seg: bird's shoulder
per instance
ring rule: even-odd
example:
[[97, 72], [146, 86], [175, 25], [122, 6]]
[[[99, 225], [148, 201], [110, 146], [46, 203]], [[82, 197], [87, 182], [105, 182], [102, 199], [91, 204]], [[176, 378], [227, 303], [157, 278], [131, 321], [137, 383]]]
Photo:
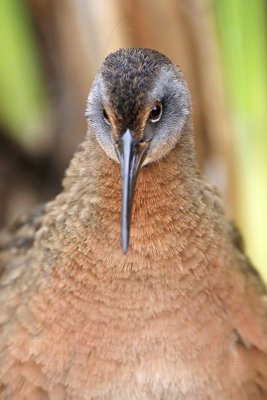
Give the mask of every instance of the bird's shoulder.
[[[266, 286], [259, 272], [250, 259], [246, 252], [244, 240], [236, 224], [232, 221], [228, 221], [228, 232], [232, 246], [234, 259], [229, 274], [233, 285], [232, 294], [229, 298], [229, 310], [233, 317], [235, 322], [236, 330], [240, 342], [248, 351], [263, 352], [265, 359], [265, 364], [267, 369], [267, 294]], [[267, 370], [265, 376], [267, 379]]]
[[0, 232], [0, 282], [3, 274], [9, 269], [15, 269], [21, 265], [21, 261], [26, 255], [33, 245], [36, 233], [42, 225], [42, 221], [46, 211], [46, 204], [43, 204], [36, 207], [32, 210], [21, 215], [9, 226], [4, 230]]
[[210, 217], [213, 221], [214, 225], [223, 236], [228, 244], [227, 248], [228, 254], [223, 257], [231, 260], [227, 263], [228, 285], [222, 299], [225, 307], [233, 319], [233, 323], [241, 341], [248, 346], [254, 346], [262, 351], [267, 355], [267, 293], [266, 286], [257, 268], [255, 267], [247, 254], [243, 237], [239, 229], [234, 221], [227, 218], [224, 203], [218, 189], [206, 179], [201, 176], [202, 184], [202, 200], [207, 205], [211, 212]]

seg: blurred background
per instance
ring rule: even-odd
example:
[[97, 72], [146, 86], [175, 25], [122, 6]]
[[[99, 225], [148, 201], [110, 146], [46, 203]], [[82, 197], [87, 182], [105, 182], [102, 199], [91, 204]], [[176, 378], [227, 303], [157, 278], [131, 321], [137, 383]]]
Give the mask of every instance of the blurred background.
[[196, 140], [199, 163], [203, 172], [218, 186], [226, 204], [228, 216], [236, 220], [244, 235], [247, 249], [254, 263], [267, 280], [267, 53], [267, 37], [266, 33], [267, 5], [265, 0], [156, 0], [0, 0], [0, 227], [4, 226], [21, 213], [37, 204], [48, 200], [59, 192], [63, 173], [78, 143], [82, 141], [86, 131], [84, 112], [89, 87], [98, 68], [107, 54], [121, 47], [149, 47], [161, 51], [182, 68], [192, 93]]

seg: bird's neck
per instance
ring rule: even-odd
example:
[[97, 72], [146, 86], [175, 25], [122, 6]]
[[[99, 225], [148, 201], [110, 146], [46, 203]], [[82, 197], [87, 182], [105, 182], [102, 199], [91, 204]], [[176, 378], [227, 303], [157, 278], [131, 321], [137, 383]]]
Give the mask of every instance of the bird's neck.
[[[203, 237], [208, 234], [209, 211], [203, 199], [203, 186], [196, 170], [191, 133], [185, 132], [176, 147], [164, 158], [142, 169], [137, 182], [132, 217], [130, 247], [126, 255], [122, 254], [120, 242], [121, 177], [119, 165], [108, 158], [98, 144], [94, 136], [89, 133], [85, 142], [75, 156], [67, 172], [64, 184], [65, 189], [49, 207], [49, 217], [54, 223], [49, 229], [53, 237], [59, 237], [60, 241], [53, 240], [52, 246], [57, 242], [60, 251], [65, 248], [64, 253], [72, 256], [75, 261], [85, 265], [90, 265], [94, 268], [96, 273], [105, 273], [123, 274], [151, 268], [158, 260], [176, 258], [183, 253], [188, 244], [192, 242], [192, 235], [202, 236], [200, 230], [205, 229]], [[197, 225], [200, 219], [202, 224]]]

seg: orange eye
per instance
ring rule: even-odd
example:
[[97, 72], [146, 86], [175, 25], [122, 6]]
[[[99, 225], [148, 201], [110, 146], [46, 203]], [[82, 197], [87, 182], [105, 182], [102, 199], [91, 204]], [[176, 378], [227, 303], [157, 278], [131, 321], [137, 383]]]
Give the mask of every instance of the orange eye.
[[159, 121], [162, 115], [163, 109], [162, 104], [159, 100], [157, 101], [156, 101], [153, 107], [150, 112], [149, 117], [149, 121], [153, 123]]
[[106, 123], [109, 125], [111, 124], [109, 117], [105, 109], [103, 107], [103, 117]]

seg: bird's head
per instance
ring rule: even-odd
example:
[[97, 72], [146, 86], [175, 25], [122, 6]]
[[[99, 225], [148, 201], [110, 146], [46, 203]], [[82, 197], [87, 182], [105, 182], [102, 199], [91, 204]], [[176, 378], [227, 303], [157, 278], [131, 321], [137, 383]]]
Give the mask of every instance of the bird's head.
[[131, 48], [133, 49], [121, 49], [107, 56], [96, 77], [89, 94], [86, 116], [99, 143], [107, 155], [116, 162], [120, 163], [122, 174], [122, 214], [121, 221], [122, 227], [121, 232], [123, 253], [128, 249], [133, 198], [136, 181], [140, 168], [146, 164], [155, 162], [164, 156], [174, 148], [182, 134], [190, 113], [190, 96], [185, 82], [179, 69], [169, 59], [159, 52], [148, 49]]

